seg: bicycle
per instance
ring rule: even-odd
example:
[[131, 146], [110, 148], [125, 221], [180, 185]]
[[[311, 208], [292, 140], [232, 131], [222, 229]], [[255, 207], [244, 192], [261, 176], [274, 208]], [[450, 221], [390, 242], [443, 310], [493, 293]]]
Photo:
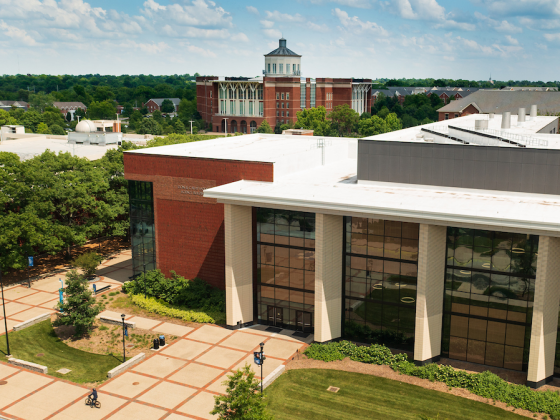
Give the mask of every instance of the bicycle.
[[101, 404], [97, 399], [94, 403], [90, 397], [87, 397], [85, 401], [85, 404], [96, 408], [100, 408], [101, 406]]

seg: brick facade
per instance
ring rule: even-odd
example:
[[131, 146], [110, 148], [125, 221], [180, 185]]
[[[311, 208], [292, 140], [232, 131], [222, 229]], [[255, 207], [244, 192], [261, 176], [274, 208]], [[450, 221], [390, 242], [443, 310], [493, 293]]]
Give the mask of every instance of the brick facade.
[[[439, 121], [443, 121], [447, 119], [452, 119], [469, 115], [473, 114], [477, 114], [479, 113], [478, 109], [471, 104], [462, 111], [460, 112], [439, 112]], [[448, 118], [445, 118], [446, 114], [448, 115]]]
[[157, 267], [168, 276], [172, 270], [187, 278], [200, 277], [209, 283], [222, 289], [225, 287], [224, 206], [213, 199], [204, 198], [201, 193], [204, 189], [241, 180], [273, 181], [273, 164], [269, 163], [181, 157], [128, 153], [124, 153], [125, 179], [153, 182], [155, 215], [156, 251]]

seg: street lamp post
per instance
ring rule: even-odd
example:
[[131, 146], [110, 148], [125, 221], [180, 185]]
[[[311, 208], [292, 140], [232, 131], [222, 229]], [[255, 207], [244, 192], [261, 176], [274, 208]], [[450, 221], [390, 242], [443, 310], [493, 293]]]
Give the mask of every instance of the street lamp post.
[[264, 383], [263, 371], [264, 355], [264, 350], [263, 352], [264, 344], [262, 341], [260, 344], [260, 349], [261, 369], [261, 395], [263, 392], [263, 381]]
[[126, 360], [125, 343], [125, 314], [121, 314], [122, 321], [123, 337], [123, 362], [124, 364]]
[[193, 127], [192, 125], [194, 121], [190, 120], [190, 122], [189, 120], [190, 124], [191, 136], [193, 133]]
[[3, 312], [5, 327], [5, 332], [7, 349], [7, 353], [6, 357], [11, 357], [10, 349], [9, 344], [8, 330], [7, 325], [7, 321], [5, 308], [4, 295], [3, 283], [2, 276], [2, 272], [0, 268], [0, 283], [2, 298]]

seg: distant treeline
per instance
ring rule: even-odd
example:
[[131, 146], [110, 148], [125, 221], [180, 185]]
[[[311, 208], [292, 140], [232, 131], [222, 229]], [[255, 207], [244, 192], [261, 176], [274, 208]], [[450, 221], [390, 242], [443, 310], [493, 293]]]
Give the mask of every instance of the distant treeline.
[[480, 81], [460, 79], [434, 79], [430, 78], [422, 79], [408, 79], [404, 78], [400, 79], [389, 79], [382, 78], [374, 80], [374, 84], [377, 88], [384, 87], [445, 87], [458, 87], [495, 88], [499, 88], [507, 86], [513, 86], [526, 87], [535, 86], [560, 87], [560, 81], [551, 81], [547, 82], [539, 81], [517, 80], [499, 81]]

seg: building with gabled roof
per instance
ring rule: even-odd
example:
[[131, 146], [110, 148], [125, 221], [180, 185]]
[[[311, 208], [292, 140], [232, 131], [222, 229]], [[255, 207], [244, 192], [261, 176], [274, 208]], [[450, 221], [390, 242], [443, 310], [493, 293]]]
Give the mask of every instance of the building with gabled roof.
[[178, 107], [180, 103], [181, 99], [179, 98], [153, 98], [142, 104], [142, 106], [144, 106], [148, 109], [149, 113], [152, 113], [157, 110], [161, 111], [161, 107], [164, 100], [168, 100], [172, 102], [175, 108], [174, 112], [178, 112]]

